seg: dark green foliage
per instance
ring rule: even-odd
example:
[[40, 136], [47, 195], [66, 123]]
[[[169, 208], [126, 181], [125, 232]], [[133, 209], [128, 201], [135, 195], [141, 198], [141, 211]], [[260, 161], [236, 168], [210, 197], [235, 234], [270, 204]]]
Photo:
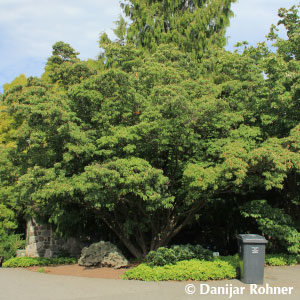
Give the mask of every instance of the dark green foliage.
[[24, 249], [25, 247], [25, 240], [22, 239], [22, 235], [18, 234], [11, 234], [9, 235], [5, 234], [1, 234], [0, 237], [0, 256], [4, 256], [4, 259], [7, 260], [15, 256], [18, 249]]
[[161, 247], [157, 249], [157, 250], [149, 252], [146, 257], [146, 261], [148, 265], [157, 266], [163, 266], [169, 264], [174, 264], [178, 261], [176, 256], [174, 250], [165, 247]]
[[[258, 199], [265, 199], [272, 213], [276, 212], [276, 236], [281, 238], [288, 224], [293, 230], [280, 251], [297, 251], [296, 243], [299, 229], [300, 151], [299, 61], [296, 54], [299, 20], [294, 9], [281, 12], [281, 22], [290, 34], [284, 42], [275, 37], [277, 52], [273, 52], [263, 43], [255, 47], [247, 47], [232, 53], [216, 47], [207, 47], [201, 41], [210, 41], [205, 33], [202, 40], [190, 39], [187, 35], [175, 34], [176, 30], [164, 32], [153, 45], [152, 34], [140, 32], [151, 51], [124, 41], [124, 21], [119, 24], [120, 42], [113, 43], [103, 34], [101, 44], [105, 52], [97, 63], [79, 61], [75, 50], [61, 41], [55, 45], [42, 79], [29, 78], [8, 89], [1, 98], [1, 106], [5, 106], [5, 121], [0, 124], [1, 149], [0, 200], [5, 216], [0, 215], [6, 231], [12, 230], [19, 213], [38, 218], [55, 226], [59, 233], [80, 235], [92, 228], [96, 232], [104, 229], [114, 234], [134, 257], [145, 257], [149, 251], [168, 245], [182, 229], [198, 220], [205, 220], [204, 215], [218, 208], [226, 207], [218, 217], [230, 221], [236, 216], [240, 219], [239, 209]], [[178, 12], [182, 1], [132, 1], [131, 4], [142, 4], [130, 11], [130, 4], [125, 10], [139, 21], [128, 28], [126, 39], [134, 38], [139, 45], [138, 29], [133, 27], [140, 21], [154, 22], [153, 16], [157, 11], [157, 28], [163, 28], [165, 17], [169, 12]], [[230, 1], [209, 1], [207, 7], [212, 9], [204, 26], [217, 26], [216, 45], [220, 44], [230, 11]], [[189, 22], [191, 28], [200, 24], [192, 20], [201, 5], [199, 1], [183, 2], [191, 5], [183, 8], [183, 14], [169, 20], [176, 27], [181, 22]], [[225, 245], [232, 243], [236, 227], [226, 226], [224, 237]], [[246, 232], [259, 230], [256, 222], [245, 222], [238, 228]], [[273, 219], [259, 212], [262, 223]], [[175, 36], [179, 38], [175, 41], [183, 50], [168, 42]], [[203, 233], [222, 229], [218, 228], [200, 228]], [[208, 233], [207, 243], [202, 245], [215, 246]], [[291, 216], [289, 224], [280, 220]], [[209, 23], [217, 15], [218, 22]], [[201, 65], [197, 58], [197, 54], [201, 54]], [[201, 43], [196, 47], [189, 42]], [[232, 204], [232, 213], [227, 213]]]
[[22, 267], [39, 266], [62, 265], [60, 264], [76, 264], [78, 259], [74, 258], [62, 258], [64, 257], [56, 258], [43, 258], [37, 257], [39, 258], [24, 257], [21, 257], [17, 258], [12, 258], [4, 262], [3, 267], [12, 268]]
[[204, 248], [200, 245], [195, 245], [187, 244], [185, 245], [175, 245], [171, 246], [171, 248], [175, 253], [176, 258], [177, 256], [178, 261], [183, 260], [197, 259], [202, 260], [208, 260], [212, 259], [213, 255], [213, 252], [209, 250]]
[[174, 264], [178, 262], [178, 261], [195, 259], [204, 260], [208, 260], [212, 259], [212, 251], [205, 249], [200, 245], [194, 245], [188, 244], [186, 245], [174, 245], [169, 248], [161, 247], [154, 251], [149, 252], [146, 257], [146, 261], [149, 265], [154, 266], [163, 266], [169, 264]]
[[96, 73], [90, 68], [88, 63], [80, 61], [76, 56], [80, 53], [75, 52], [73, 48], [68, 44], [60, 41], [54, 44], [53, 47], [52, 56], [48, 60], [46, 67], [46, 74], [44, 74], [44, 77], [49, 77], [52, 83], [57, 83], [62, 86], [66, 87], [70, 85], [78, 83]]
[[253, 218], [257, 222], [259, 230], [265, 234], [270, 244], [268, 247], [274, 250], [281, 250], [276, 248], [276, 244], [281, 245], [281, 249], [285, 249], [291, 253], [296, 253], [296, 254], [300, 252], [300, 233], [297, 229], [293, 220], [290, 215], [285, 214], [283, 209], [274, 208], [269, 205], [266, 200], [257, 200], [248, 203], [242, 207], [241, 211], [242, 215], [248, 218]]

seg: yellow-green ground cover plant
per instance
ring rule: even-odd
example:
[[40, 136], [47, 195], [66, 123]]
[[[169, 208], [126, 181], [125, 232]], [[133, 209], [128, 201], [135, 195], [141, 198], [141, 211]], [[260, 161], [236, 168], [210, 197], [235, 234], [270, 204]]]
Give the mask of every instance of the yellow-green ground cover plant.
[[42, 266], [58, 265], [71, 264], [76, 264], [78, 259], [74, 258], [67, 257], [65, 258], [61, 257], [57, 258], [45, 258], [39, 257], [35, 258], [27, 257], [17, 257], [15, 258], [11, 258], [3, 263], [3, 267], [12, 268], [21, 267]]
[[[141, 264], [135, 268], [129, 270], [124, 273], [123, 279], [130, 279], [147, 281], [182, 280], [199, 280], [199, 281], [228, 279], [237, 278], [239, 265], [239, 258], [237, 254], [233, 256], [223, 256], [211, 258], [208, 260], [201, 259], [177, 260], [175, 256], [171, 256], [169, 251], [164, 251], [169, 248], [165, 248], [163, 249], [159, 249], [150, 253], [146, 259], [147, 262]], [[267, 254], [265, 258], [265, 266], [275, 266], [294, 265], [300, 262], [300, 255], [274, 254]], [[171, 257], [175, 260], [170, 262]], [[156, 257], [154, 252], [158, 252]]]

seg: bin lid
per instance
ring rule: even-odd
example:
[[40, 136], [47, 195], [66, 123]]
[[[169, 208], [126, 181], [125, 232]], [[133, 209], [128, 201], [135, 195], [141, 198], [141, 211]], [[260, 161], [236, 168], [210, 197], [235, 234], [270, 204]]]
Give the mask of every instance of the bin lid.
[[240, 234], [236, 237], [241, 240], [242, 240], [243, 243], [249, 243], [262, 244], [266, 244], [269, 242], [265, 239], [266, 238], [257, 234]]

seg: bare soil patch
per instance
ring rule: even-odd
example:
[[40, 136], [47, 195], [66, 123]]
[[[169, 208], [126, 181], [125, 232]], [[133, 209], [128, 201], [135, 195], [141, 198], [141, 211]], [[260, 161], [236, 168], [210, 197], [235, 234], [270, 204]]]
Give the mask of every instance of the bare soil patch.
[[47, 274], [64, 275], [84, 277], [94, 278], [117, 279], [121, 279], [121, 278], [125, 271], [137, 265], [132, 265], [128, 268], [117, 269], [105, 267], [87, 267], [76, 265], [58, 265], [60, 266], [55, 266], [37, 267], [39, 266], [25, 268], [28, 270], [35, 272], [42, 268]]

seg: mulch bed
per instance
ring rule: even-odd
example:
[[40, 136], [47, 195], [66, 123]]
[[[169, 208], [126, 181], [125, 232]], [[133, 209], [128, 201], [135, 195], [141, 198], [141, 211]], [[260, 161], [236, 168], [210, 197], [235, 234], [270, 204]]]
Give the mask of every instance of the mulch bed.
[[64, 265], [54, 266], [40, 267], [36, 266], [27, 268], [25, 269], [34, 272], [38, 272], [38, 270], [43, 269], [47, 275], [48, 274], [63, 275], [74, 276], [94, 278], [117, 279], [121, 279], [121, 277], [125, 271], [138, 265], [139, 264], [130, 264], [128, 268], [117, 269], [105, 267], [87, 267], [76, 265]]

